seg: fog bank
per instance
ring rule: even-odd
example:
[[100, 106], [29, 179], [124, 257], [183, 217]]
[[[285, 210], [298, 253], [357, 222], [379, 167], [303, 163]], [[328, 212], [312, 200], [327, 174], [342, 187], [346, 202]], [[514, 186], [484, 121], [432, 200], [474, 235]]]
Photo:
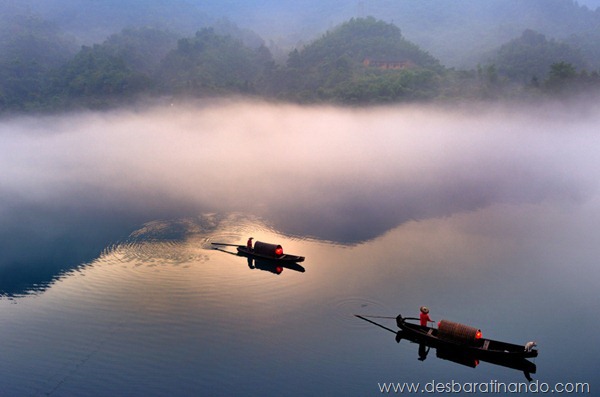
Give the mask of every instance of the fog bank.
[[468, 107], [447, 108], [408, 106], [362, 109], [293, 106], [238, 101], [160, 106], [144, 109], [5, 119], [0, 122], [0, 220], [3, 257], [0, 264], [1, 290], [6, 291], [32, 275], [48, 281], [60, 271], [93, 259], [105, 246], [122, 239], [148, 221], [196, 216], [209, 212], [235, 212], [261, 217], [282, 233], [353, 244], [372, 239], [406, 222], [438, 218], [482, 209], [494, 205], [542, 205], [571, 211], [597, 198], [599, 161], [597, 157], [599, 113], [594, 109], [577, 113], [557, 105], [530, 108]]
[[240, 211], [266, 217], [288, 232], [336, 240], [359, 240], [380, 235], [382, 223], [391, 228], [407, 220], [449, 215], [457, 211], [468, 211], [499, 202], [579, 201], [596, 191], [595, 172], [599, 163], [594, 154], [598, 138], [595, 132], [599, 115], [576, 116], [537, 109], [478, 109], [448, 110], [410, 106], [363, 110], [235, 102], [210, 105], [159, 107], [141, 111], [76, 114], [37, 118], [16, 118], [0, 123], [0, 165], [5, 171], [0, 178], [3, 217], [8, 216], [7, 207], [24, 205], [84, 212], [105, 209], [162, 216], [198, 213], [208, 211]]

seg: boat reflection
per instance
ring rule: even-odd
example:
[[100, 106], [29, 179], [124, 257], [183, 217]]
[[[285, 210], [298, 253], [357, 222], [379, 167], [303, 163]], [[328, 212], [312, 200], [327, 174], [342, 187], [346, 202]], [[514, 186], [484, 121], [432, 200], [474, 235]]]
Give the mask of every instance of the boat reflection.
[[530, 374], [535, 374], [537, 369], [536, 364], [522, 357], [501, 357], [478, 354], [476, 351], [463, 349], [456, 346], [445, 344], [438, 344], [427, 339], [421, 338], [413, 333], [408, 333], [402, 330], [396, 331], [364, 317], [357, 315], [357, 317], [395, 334], [395, 340], [398, 344], [403, 340], [419, 345], [417, 355], [418, 361], [423, 361], [427, 359], [431, 349], [435, 349], [437, 358], [449, 361], [472, 368], [476, 368], [480, 362], [484, 362], [520, 371], [522, 371], [526, 379], [530, 382], [533, 380]]
[[477, 353], [454, 347], [439, 345], [423, 340], [411, 334], [408, 334], [403, 331], [397, 331], [395, 339], [399, 344], [403, 339], [419, 345], [418, 352], [418, 360], [422, 361], [426, 360], [430, 350], [435, 349], [437, 358], [449, 361], [472, 368], [476, 368], [480, 362], [487, 362], [491, 364], [522, 371], [528, 381], [532, 381], [531, 374], [535, 374], [537, 369], [536, 364], [524, 358], [494, 358], [477, 354]]
[[[262, 259], [255, 259], [251, 257], [247, 257], [248, 265], [250, 269], [256, 269], [270, 272], [276, 274], [281, 274], [284, 268], [290, 269], [296, 271], [304, 273], [305, 272], [305, 268], [297, 263], [278, 263], [277, 261], [273, 261]], [[241, 254], [237, 256], [245, 256]]]

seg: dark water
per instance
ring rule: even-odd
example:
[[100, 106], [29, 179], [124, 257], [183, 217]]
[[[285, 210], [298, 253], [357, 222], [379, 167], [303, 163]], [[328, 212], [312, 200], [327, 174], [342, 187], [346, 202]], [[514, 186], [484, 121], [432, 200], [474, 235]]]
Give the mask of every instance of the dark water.
[[[200, 116], [185, 111], [171, 118], [176, 138], [195, 145], [197, 153], [151, 135], [149, 144], [140, 140], [143, 121], [153, 114], [86, 115], [73, 126], [60, 118], [52, 123], [23, 120], [3, 122], [3, 165], [13, 165], [1, 180], [3, 230], [0, 313], [0, 396], [195, 395], [380, 395], [378, 382], [527, 382], [521, 371], [482, 362], [474, 369], [438, 358], [432, 349], [425, 361], [418, 360], [418, 346], [353, 316], [358, 313], [377, 316], [416, 315], [420, 305], [430, 306], [433, 320], [445, 318], [480, 327], [485, 337], [521, 344], [534, 339], [540, 350], [533, 379], [542, 382], [589, 382], [594, 393], [600, 350], [597, 340], [600, 272], [598, 268], [600, 205], [598, 197], [595, 115], [576, 122], [570, 118], [546, 120], [538, 116], [456, 115], [446, 112], [405, 108], [362, 112], [325, 109], [291, 109], [231, 104], [241, 122], [237, 126], [217, 108], [200, 110]], [[301, 268], [278, 268], [212, 249], [211, 242], [242, 243], [248, 238], [283, 244], [285, 252], [307, 256]], [[113, 128], [86, 149], [72, 149], [107, 125]], [[263, 156], [273, 142], [290, 156]], [[245, 144], [229, 148], [215, 137], [243, 139]], [[303, 125], [287, 132], [296, 144], [278, 135], [283, 127]], [[376, 130], [369, 135], [352, 134], [367, 125]], [[383, 325], [396, 328], [392, 319], [377, 319]], [[339, 128], [325, 136], [333, 124]]]

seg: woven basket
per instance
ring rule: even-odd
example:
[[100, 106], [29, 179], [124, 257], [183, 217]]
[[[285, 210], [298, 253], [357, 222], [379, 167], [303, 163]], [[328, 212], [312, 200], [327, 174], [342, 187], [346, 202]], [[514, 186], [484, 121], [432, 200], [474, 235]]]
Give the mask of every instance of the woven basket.
[[441, 320], [438, 325], [438, 334], [442, 339], [446, 339], [464, 343], [473, 343], [476, 339], [476, 334], [481, 331], [476, 328], [458, 323], [453, 322], [446, 320]]

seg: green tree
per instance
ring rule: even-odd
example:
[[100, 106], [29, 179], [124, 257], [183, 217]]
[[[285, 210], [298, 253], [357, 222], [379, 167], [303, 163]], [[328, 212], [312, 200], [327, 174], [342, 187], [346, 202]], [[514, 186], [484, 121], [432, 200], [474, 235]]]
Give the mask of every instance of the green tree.
[[38, 17], [30, 15], [17, 15], [10, 19], [4, 19], [0, 25], [0, 91], [4, 99], [0, 103], [0, 108], [26, 109], [39, 107], [45, 99], [45, 90], [48, 83], [47, 77], [50, 70], [63, 64], [75, 53], [74, 45], [66, 39], [55, 25]]
[[161, 61], [169, 52], [177, 47], [177, 42], [179, 38], [176, 34], [166, 31], [148, 27], [125, 29], [118, 34], [111, 35], [102, 45], [107, 54], [123, 59], [128, 67], [135, 71], [151, 75], [157, 71]]
[[423, 69], [415, 69], [413, 70], [395, 71], [391, 73], [369, 74], [352, 80], [348, 80], [334, 88], [331, 96], [340, 102], [356, 104], [381, 103], [390, 102], [427, 100], [432, 98], [437, 95], [439, 82], [435, 73], [429, 70]]
[[123, 59], [112, 54], [104, 47], [97, 44], [91, 47], [83, 46], [80, 52], [70, 61], [56, 72], [53, 82], [49, 91], [49, 95], [60, 98], [62, 102], [69, 104], [76, 103], [81, 103], [93, 106], [103, 106], [123, 100], [148, 89], [150, 85], [150, 80], [146, 75], [134, 71], [128, 67]]
[[577, 78], [578, 76], [576, 68], [570, 63], [563, 61], [551, 64], [548, 78], [545, 83], [546, 88], [556, 92], [563, 92], [574, 87], [577, 82]]
[[548, 65], [563, 60], [581, 68], [585, 67], [585, 61], [580, 51], [573, 47], [565, 43], [547, 39], [544, 35], [530, 30], [525, 30], [519, 38], [512, 40], [499, 48], [489, 62], [497, 67], [498, 75], [503, 77], [511, 81], [526, 84], [532, 81], [532, 79], [545, 79], [548, 75]]
[[554, 81], [563, 81], [573, 79], [577, 74], [576, 68], [570, 63], [562, 61], [561, 62], [555, 63], [550, 66], [549, 78], [548, 80], [549, 82]]
[[217, 35], [213, 29], [207, 28], [196, 33], [195, 37], [178, 40], [177, 48], [169, 53], [162, 62], [157, 77], [164, 91], [172, 91], [195, 95], [207, 95], [231, 93], [252, 93], [256, 91], [255, 84], [263, 76], [265, 72], [273, 67], [273, 62], [269, 51], [264, 46], [254, 49], [244, 46], [242, 42], [229, 36]]

